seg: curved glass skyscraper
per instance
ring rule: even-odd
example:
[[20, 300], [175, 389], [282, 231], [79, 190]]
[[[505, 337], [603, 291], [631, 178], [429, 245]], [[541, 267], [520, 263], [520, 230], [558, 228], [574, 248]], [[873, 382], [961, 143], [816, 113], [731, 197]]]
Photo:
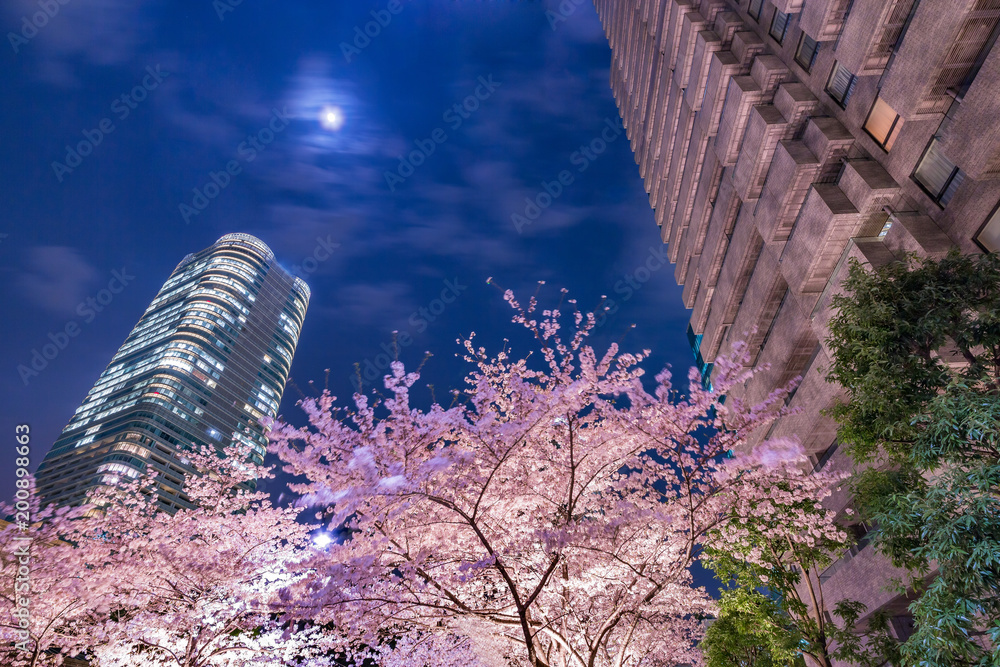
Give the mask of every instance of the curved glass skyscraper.
[[46, 503], [78, 504], [84, 501], [89, 488], [127, 476], [136, 477], [150, 469], [157, 469], [160, 499], [167, 512], [188, 506], [180, 490], [186, 467], [183, 451], [193, 446], [210, 445], [220, 448], [238, 440], [252, 447], [256, 459], [263, 460], [267, 439], [259, 418], [276, 416], [309, 301], [310, 291], [305, 282], [280, 268], [267, 244], [248, 234], [227, 234], [207, 249], [182, 259], [78, 409], [38, 469], [39, 492]]

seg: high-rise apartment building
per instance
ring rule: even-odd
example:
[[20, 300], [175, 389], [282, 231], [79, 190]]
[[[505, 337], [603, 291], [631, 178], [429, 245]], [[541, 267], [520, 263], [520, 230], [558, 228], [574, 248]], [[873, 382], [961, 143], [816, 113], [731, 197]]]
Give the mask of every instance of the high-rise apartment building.
[[[768, 433], [756, 433], [751, 446], [768, 436], [798, 435], [818, 469], [851, 465], [836, 441], [836, 424], [822, 414], [844, 391], [824, 380], [831, 354], [826, 342], [831, 297], [845, 276], [848, 257], [877, 266], [910, 253], [938, 257], [953, 246], [967, 252], [1000, 251], [1000, 49], [995, 46], [1000, 26], [1000, 0], [594, 0], [612, 50], [611, 85], [687, 306], [692, 310], [688, 335], [706, 383], [711, 381], [713, 360], [741, 339], [749, 342], [753, 366], [769, 367], [741, 390], [750, 399], [760, 399], [798, 375], [803, 378], [789, 403], [802, 411], [777, 422]], [[855, 526], [861, 545], [822, 574], [829, 607], [845, 596], [891, 613], [898, 637], [908, 636], [907, 597], [885, 591], [882, 584], [897, 572], [864, 544], [865, 526]], [[829, 501], [841, 513], [851, 502], [842, 492]]]
[[209, 445], [219, 448], [238, 441], [250, 446], [262, 462], [268, 440], [258, 419], [276, 415], [311, 295], [307, 284], [278, 265], [270, 248], [258, 239], [246, 234], [227, 234], [206, 250], [186, 256], [173, 272], [78, 409], [38, 469], [38, 490], [46, 503], [77, 504], [84, 501], [89, 488], [126, 476], [136, 477], [150, 469], [157, 470], [161, 505], [168, 511], [187, 506], [180, 492], [186, 466], [185, 449]]

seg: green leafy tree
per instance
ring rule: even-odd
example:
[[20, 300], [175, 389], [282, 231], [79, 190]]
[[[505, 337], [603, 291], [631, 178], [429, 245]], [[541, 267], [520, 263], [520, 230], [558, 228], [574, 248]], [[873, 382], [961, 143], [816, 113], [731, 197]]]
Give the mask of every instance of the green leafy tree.
[[[1000, 258], [995, 255], [961, 256], [956, 251], [937, 261], [912, 258], [872, 270], [855, 261], [851, 264], [843, 295], [835, 297], [829, 340], [835, 358], [827, 378], [843, 385], [850, 397], [831, 411], [841, 424], [838, 434], [861, 469], [853, 486], [861, 514], [877, 526], [874, 546], [912, 574], [909, 584], [922, 593], [910, 607], [917, 629], [902, 648], [904, 663], [929, 667], [963, 665], [1000, 665], [1000, 352]], [[939, 575], [924, 589], [921, 584], [936, 563]]]
[[897, 658], [897, 644], [889, 635], [885, 618], [876, 615], [862, 637], [855, 633], [857, 622], [866, 609], [862, 603], [853, 600], [827, 601], [820, 574], [853, 544], [853, 539], [833, 522], [833, 514], [814, 499], [788, 503], [789, 489], [779, 484], [767, 490], [765, 496], [780, 502], [735, 503], [730, 512], [729, 521], [719, 526], [705, 547], [703, 561], [726, 586], [720, 601], [720, 620], [726, 621], [714, 636], [707, 636], [702, 646], [707, 660], [718, 655], [716, 665], [734, 664], [723, 660], [728, 645], [753, 647], [756, 662], [737, 663], [751, 665], [797, 665], [796, 656], [807, 655], [822, 667], [831, 667], [836, 660], [869, 667], [876, 667]]
[[797, 647], [797, 635], [775, 601], [762, 593], [737, 588], [722, 592], [718, 617], [707, 630], [701, 644], [706, 667], [804, 667], [804, 661]]

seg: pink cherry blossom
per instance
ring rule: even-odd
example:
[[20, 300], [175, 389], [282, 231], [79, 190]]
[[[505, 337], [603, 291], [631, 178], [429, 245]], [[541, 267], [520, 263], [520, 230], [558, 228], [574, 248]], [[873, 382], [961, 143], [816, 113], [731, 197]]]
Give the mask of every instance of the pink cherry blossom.
[[[271, 476], [268, 470], [249, 461], [247, 449], [232, 447], [221, 453], [211, 450], [185, 453], [193, 469], [184, 486], [184, 498], [195, 507], [170, 513], [159, 510], [156, 493], [149, 493], [159, 481], [156, 473], [95, 489], [83, 508], [47, 508], [36, 513], [39, 522], [25, 532], [31, 537], [31, 619], [27, 644], [3, 654], [3, 665], [27, 666], [57, 664], [65, 657], [86, 653], [101, 667], [123, 667], [139, 664], [157, 667], [233, 667], [245, 665], [284, 665], [293, 658], [315, 658], [322, 665], [323, 643], [316, 629], [292, 633], [275, 621], [272, 605], [278, 601], [278, 591], [294, 582], [289, 563], [304, 556], [308, 527], [296, 521], [299, 510], [272, 507], [265, 493], [250, 490], [251, 481]], [[0, 535], [3, 557], [3, 595], [9, 599], [13, 548], [21, 533], [10, 525]], [[20, 639], [15, 627], [2, 627], [4, 639]]]
[[[460, 342], [470, 366], [466, 389], [448, 406], [415, 407], [411, 395], [420, 377], [395, 361], [377, 399], [355, 393], [351, 406], [342, 406], [330, 392], [301, 402], [311, 424], [303, 429], [277, 422], [272, 446], [289, 472], [305, 479], [291, 488], [323, 512], [332, 526], [344, 525], [352, 537], [299, 563], [300, 580], [283, 591], [281, 606], [289, 616], [337, 626], [344, 651], [365, 645], [387, 665], [519, 665], [534, 667], [657, 667], [699, 661], [700, 618], [714, 611], [706, 591], [693, 587], [689, 568], [703, 539], [747, 541], [746, 531], [728, 517], [784, 510], [802, 500], [819, 501], [830, 480], [806, 474], [802, 448], [792, 441], [768, 442], [751, 453], [743, 453], [747, 436], [785, 412], [786, 387], [757, 405], [722, 395], [753, 376], [744, 344], [736, 345], [734, 355], [716, 360], [715, 392], [703, 389], [697, 371], [691, 370], [687, 396], [677, 394], [667, 370], [657, 373], [651, 393], [644, 385], [646, 352], [626, 353], [613, 344], [601, 357], [586, 342], [597, 318], [574, 311], [567, 326], [558, 307], [539, 312], [535, 297], [524, 307], [507, 291], [514, 318], [534, 339], [533, 352], [518, 356], [510, 344], [493, 356], [474, 344], [475, 334]], [[825, 525], [806, 528], [801, 540], [833, 529]]]

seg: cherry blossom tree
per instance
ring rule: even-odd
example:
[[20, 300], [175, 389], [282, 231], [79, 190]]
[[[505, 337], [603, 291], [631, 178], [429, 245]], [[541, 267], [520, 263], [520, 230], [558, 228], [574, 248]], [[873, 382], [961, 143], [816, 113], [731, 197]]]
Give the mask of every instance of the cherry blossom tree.
[[[0, 664], [18, 667], [31, 667], [61, 663], [64, 656], [80, 654], [89, 647], [89, 629], [95, 621], [107, 615], [114, 581], [109, 570], [88, 571], [87, 553], [72, 542], [81, 538], [79, 529], [85, 521], [85, 508], [40, 507], [30, 478], [25, 477], [25, 488], [31, 491], [27, 500], [30, 524], [7, 523], [0, 532], [0, 599], [5, 607], [0, 619]], [[0, 505], [0, 516], [17, 516], [14, 507]]]
[[[602, 357], [586, 344], [597, 318], [574, 309], [569, 337], [562, 336], [565, 317], [558, 308], [539, 312], [535, 297], [523, 309], [508, 290], [505, 297], [515, 311], [514, 320], [534, 336], [538, 354], [518, 357], [508, 348], [492, 357], [470, 337], [460, 342], [471, 368], [465, 394], [454, 393], [452, 406], [413, 407], [410, 393], [419, 377], [394, 361], [382, 399], [355, 394], [352, 408], [338, 406], [330, 392], [301, 402], [311, 424], [303, 429], [277, 423], [272, 448], [303, 482], [292, 486], [306, 504], [322, 508], [331, 526], [342, 526], [351, 536], [304, 561], [305, 577], [282, 594], [288, 614], [332, 623], [344, 633], [344, 646], [374, 646], [382, 665], [528, 665], [532, 667], [655, 667], [700, 661], [696, 643], [714, 603], [703, 589], [693, 587], [689, 568], [710, 530], [714, 536], [734, 504], [797, 502], [818, 497], [830, 480], [801, 472], [802, 448], [792, 441], [767, 441], [751, 454], [730, 458], [750, 434], [783, 413], [786, 387], [755, 406], [725, 395], [729, 388], [750, 378], [744, 346], [716, 362], [715, 393], [703, 389], [696, 371], [691, 370], [687, 396], [677, 394], [666, 369], [656, 376], [652, 394], [644, 387], [642, 363], [649, 353], [626, 354], [613, 344]], [[767, 489], [780, 484], [788, 496], [768, 496]]]
[[198, 475], [188, 475], [183, 493], [195, 507], [172, 514], [157, 510], [155, 495], [142, 490], [157, 481], [154, 473], [126, 485], [104, 487], [91, 499], [101, 510], [98, 538], [110, 552], [109, 562], [130, 575], [116, 586], [115, 599], [122, 611], [97, 629], [101, 644], [93, 650], [101, 667], [126, 667], [141, 659], [142, 664], [184, 667], [207, 667], [211, 665], [283, 665], [304, 652], [309, 633], [288, 636], [276, 623], [270, 606], [280, 588], [288, 583], [286, 564], [302, 556], [310, 527], [297, 522], [298, 509], [273, 507], [265, 492], [249, 490], [248, 482], [271, 477], [269, 469], [254, 464], [242, 447], [231, 447], [221, 456], [209, 448], [184, 454]]
[[[293, 632], [280, 624], [272, 608], [279, 590], [290, 583], [288, 563], [304, 556], [309, 526], [297, 522], [298, 509], [273, 507], [265, 493], [252, 490], [248, 482], [270, 477], [269, 469], [253, 464], [242, 447], [231, 447], [220, 453], [208, 448], [184, 454], [195, 473], [186, 476], [183, 496], [195, 506], [172, 514], [159, 509], [155, 487], [159, 479], [153, 471], [136, 479], [123, 478], [94, 489], [85, 508], [47, 510], [33, 536], [31, 579], [32, 622], [39, 626], [32, 634], [32, 655], [43, 656], [46, 649], [58, 649], [59, 657], [83, 652], [101, 667], [122, 667], [134, 665], [197, 667], [251, 665], [322, 664], [323, 658], [317, 630]], [[24, 664], [45, 664], [34, 658]], [[39, 615], [38, 601], [46, 613]]]

